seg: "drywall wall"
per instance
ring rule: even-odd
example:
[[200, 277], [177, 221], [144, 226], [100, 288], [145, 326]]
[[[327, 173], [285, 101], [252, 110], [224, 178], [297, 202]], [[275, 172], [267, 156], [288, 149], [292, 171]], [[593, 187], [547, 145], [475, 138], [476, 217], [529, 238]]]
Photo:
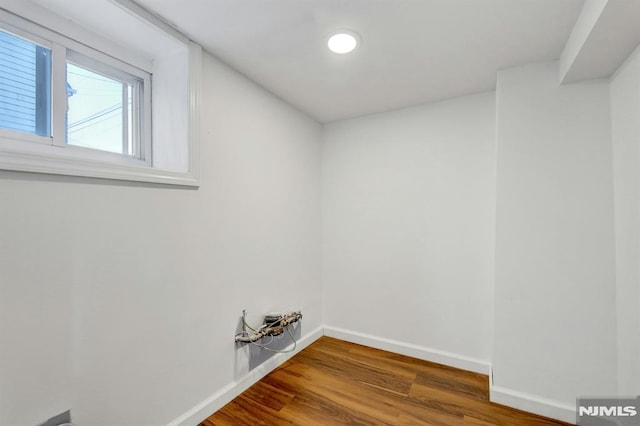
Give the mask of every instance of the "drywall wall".
[[270, 311], [297, 308], [303, 309], [302, 335], [321, 325], [320, 252], [320, 126], [206, 54], [201, 114], [201, 186], [199, 190], [79, 178], [0, 172], [0, 402], [0, 424], [31, 426], [71, 407], [74, 421], [82, 425], [156, 425], [168, 423], [248, 372], [250, 351], [236, 348], [233, 338], [242, 309], [247, 308], [251, 322]]
[[323, 147], [323, 269], [325, 321], [328, 326], [390, 340], [432, 353], [441, 352], [486, 363], [490, 358], [494, 237], [495, 177], [495, 109], [494, 94], [490, 93], [329, 124], [325, 128]]
[[640, 50], [637, 50], [613, 77], [611, 83], [612, 136], [614, 167], [615, 210], [616, 260], [616, 281], [618, 341], [618, 374], [619, 394], [629, 396], [640, 395], [640, 200]]
[[557, 62], [524, 66], [499, 72], [497, 88], [497, 136], [498, 146], [496, 239], [495, 324], [493, 363], [494, 385], [509, 393], [518, 394], [524, 398], [545, 400], [553, 403], [571, 417], [577, 396], [614, 395], [616, 391], [616, 329], [613, 195], [609, 87], [607, 79], [564, 86], [558, 86]]

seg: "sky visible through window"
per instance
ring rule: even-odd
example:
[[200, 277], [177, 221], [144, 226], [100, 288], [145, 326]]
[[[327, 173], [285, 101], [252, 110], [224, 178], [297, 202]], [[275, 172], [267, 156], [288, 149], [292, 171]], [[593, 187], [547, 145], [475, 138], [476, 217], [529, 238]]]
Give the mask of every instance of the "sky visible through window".
[[[127, 139], [131, 142], [132, 114], [132, 89], [129, 85], [81, 67], [71, 63], [67, 63], [67, 88], [68, 102], [67, 125], [67, 144], [117, 153], [132, 155], [131, 143], [127, 144], [125, 140], [123, 128], [127, 125]], [[127, 113], [126, 121], [123, 112], [126, 98], [127, 105], [126, 109]]]

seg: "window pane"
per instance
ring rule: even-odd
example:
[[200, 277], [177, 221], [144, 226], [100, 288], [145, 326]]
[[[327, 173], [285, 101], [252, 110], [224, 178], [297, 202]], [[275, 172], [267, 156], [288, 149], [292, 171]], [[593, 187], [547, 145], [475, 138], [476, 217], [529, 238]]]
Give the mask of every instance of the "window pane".
[[51, 136], [51, 51], [21, 38], [0, 30], [0, 128], [2, 128], [45, 136]]
[[129, 155], [133, 154], [130, 148], [131, 122], [129, 112], [132, 101], [130, 85], [71, 63], [67, 63], [67, 91], [68, 101], [67, 124], [67, 144]]

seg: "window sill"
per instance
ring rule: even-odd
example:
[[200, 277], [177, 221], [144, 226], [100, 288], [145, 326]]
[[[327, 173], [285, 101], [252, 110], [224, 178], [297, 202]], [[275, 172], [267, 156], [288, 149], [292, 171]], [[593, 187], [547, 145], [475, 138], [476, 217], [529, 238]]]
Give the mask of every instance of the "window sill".
[[88, 177], [154, 183], [195, 187], [199, 186], [198, 177], [193, 173], [174, 172], [145, 166], [141, 166], [122, 163], [106, 162], [83, 158], [79, 155], [71, 156], [67, 150], [52, 146], [39, 146], [37, 150], [30, 151], [24, 150], [18, 151], [14, 150], [0, 149], [0, 169], [5, 170]]

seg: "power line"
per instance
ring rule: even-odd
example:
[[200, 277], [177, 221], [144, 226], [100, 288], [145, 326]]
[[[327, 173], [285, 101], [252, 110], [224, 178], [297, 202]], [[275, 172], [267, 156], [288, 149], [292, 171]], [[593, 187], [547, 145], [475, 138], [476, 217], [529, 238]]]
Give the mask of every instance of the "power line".
[[110, 120], [119, 118], [119, 115], [110, 115], [114, 113], [113, 112], [103, 116], [103, 117], [97, 120], [86, 123], [83, 127], [77, 127], [67, 132], [69, 134], [77, 133], [99, 124]]
[[102, 110], [95, 113], [89, 116], [72, 123], [68, 124], [68, 129], [70, 129], [93, 120], [100, 117], [118, 110], [122, 110], [122, 103], [118, 104], [115, 104]]
[[67, 70], [67, 73], [74, 75], [99, 81], [107, 83], [115, 83], [120, 85], [124, 84], [123, 83], [116, 80], [95, 77], [91, 75], [88, 75], [71, 71]]

